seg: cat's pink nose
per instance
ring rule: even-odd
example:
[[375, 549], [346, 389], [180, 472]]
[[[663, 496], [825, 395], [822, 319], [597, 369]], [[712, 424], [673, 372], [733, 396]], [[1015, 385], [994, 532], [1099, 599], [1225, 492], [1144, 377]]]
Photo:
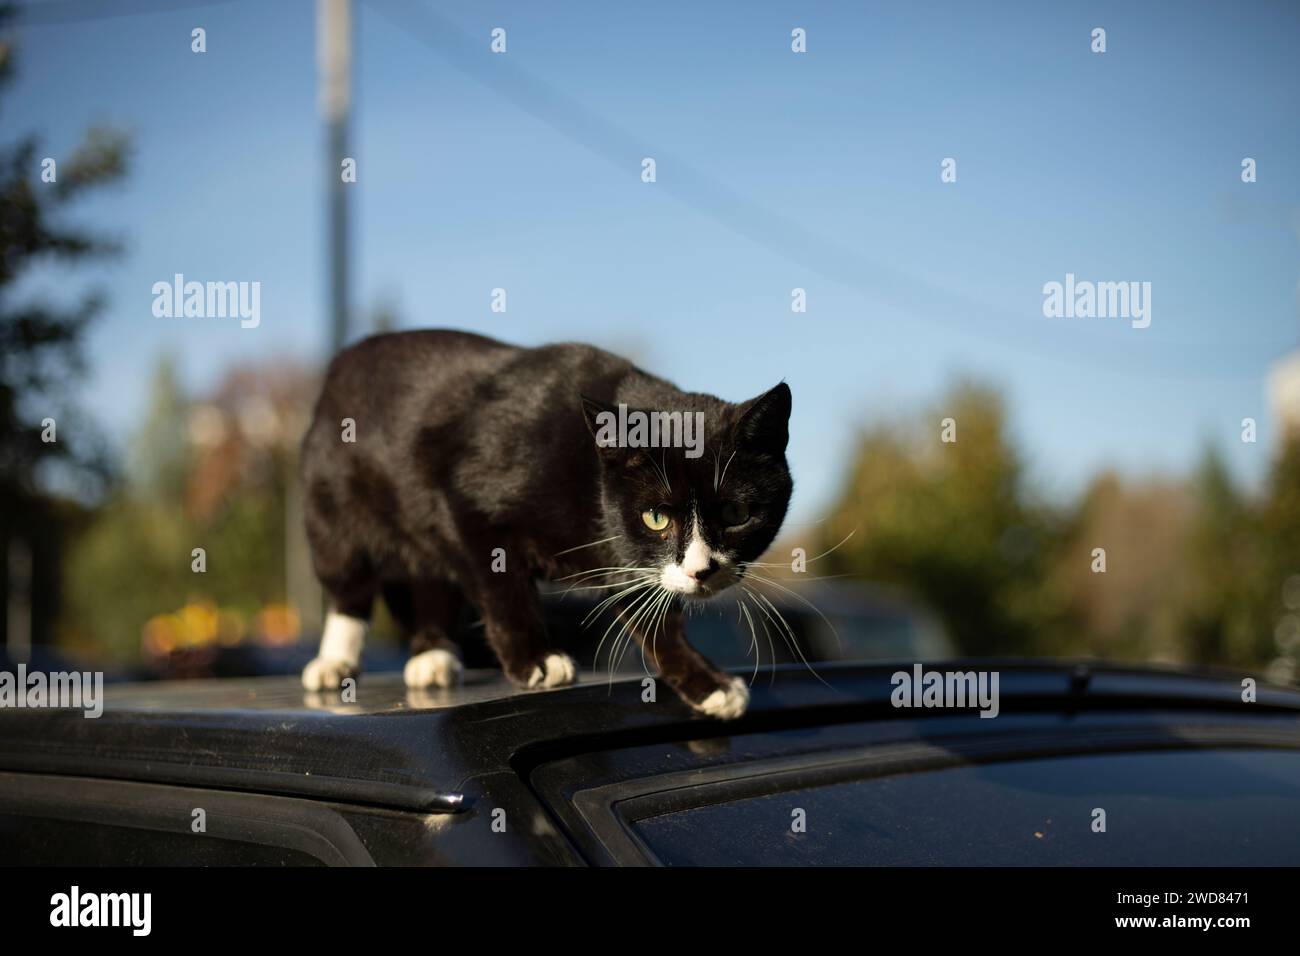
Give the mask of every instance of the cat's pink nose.
[[711, 558], [707, 566], [697, 569], [686, 571], [687, 576], [699, 583], [702, 583], [714, 574], [720, 566], [716, 560]]

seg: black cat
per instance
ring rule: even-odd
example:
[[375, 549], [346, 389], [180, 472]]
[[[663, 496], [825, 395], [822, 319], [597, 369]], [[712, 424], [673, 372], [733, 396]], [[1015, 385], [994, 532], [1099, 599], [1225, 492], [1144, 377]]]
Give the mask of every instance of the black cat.
[[374, 336], [340, 352], [331, 365], [302, 451], [306, 523], [317, 575], [333, 600], [319, 654], [302, 673], [308, 690], [331, 689], [356, 672], [372, 602], [380, 594], [412, 642], [412, 656], [404, 673], [408, 686], [448, 686], [460, 676], [460, 657], [448, 636], [462, 599], [481, 613], [487, 638], [509, 679], [524, 687], [552, 687], [576, 679], [574, 661], [548, 644], [535, 580], [558, 579], [608, 595], [616, 632], [637, 638], [666, 681], [696, 710], [723, 718], [738, 717], [749, 703], [746, 683], [719, 671], [686, 642], [681, 602], [706, 599], [737, 582], [773, 540], [785, 516], [793, 485], [785, 459], [792, 396], [784, 383], [745, 403], [731, 404], [705, 394], [683, 392], [612, 354], [580, 343], [524, 349], [465, 332], [419, 331]]

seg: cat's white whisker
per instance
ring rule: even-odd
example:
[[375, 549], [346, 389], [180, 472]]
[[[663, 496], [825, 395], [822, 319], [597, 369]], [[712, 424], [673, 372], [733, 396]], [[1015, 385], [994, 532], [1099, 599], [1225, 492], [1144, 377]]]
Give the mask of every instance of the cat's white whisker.
[[[628, 632], [633, 623], [639, 616], [647, 605], [656, 598], [656, 590], [654, 585], [649, 585], [645, 595], [638, 594], [631, 603], [615, 616], [615, 621], [611, 622], [611, 626], [621, 620], [623, 624], [615, 637], [609, 656], [609, 682], [612, 687], [616, 664], [623, 638]], [[606, 637], [602, 636], [601, 645]], [[596, 656], [599, 657], [599, 645]]]
[[558, 582], [587, 575], [603, 574], [610, 574], [629, 571], [652, 571], [658, 569], [651, 567], [637, 567], [629, 565], [587, 569], [560, 577], [553, 579]]
[[[628, 637], [628, 646], [635, 640], [641, 645], [641, 670], [647, 677], [655, 675], [650, 674], [650, 667], [646, 665], [646, 645], [645, 640], [638, 640], [639, 635], [633, 631], [632, 636]], [[663, 598], [661, 593], [650, 605], [650, 613], [646, 615], [645, 625], [648, 629], [655, 617], [655, 612]]]
[[667, 477], [666, 466], [666, 451], [661, 454], [661, 464], [653, 463], [653, 459], [649, 459], [651, 466], [655, 468], [657, 475], [664, 487], [666, 493], [671, 499], [672, 493], [671, 485]]
[[[625, 597], [626, 605], [616, 608], [613, 618], [607, 626], [597, 646], [593, 659], [593, 666], [597, 665], [601, 650], [612, 629], [621, 621], [625, 622], [631, 608], [637, 605], [648, 596], [653, 596], [654, 581], [635, 585], [625, 594], [621, 594], [616, 597]], [[611, 673], [610, 681], [612, 685], [612, 650], [611, 653]], [[641, 591], [647, 591], [648, 595], [643, 595]]]
[[[631, 622], [625, 630], [625, 634], [621, 638], [623, 645], [623, 650], [618, 653], [619, 667], [627, 650], [638, 637], [638, 628], [653, 616], [653, 610], [659, 600], [659, 595], [656, 594], [643, 611], [638, 621]], [[650, 677], [645, 659], [644, 643], [640, 642], [640, 653], [643, 672]]]
[[760, 602], [759, 609], [767, 613], [763, 606], [767, 606], [775, 616], [773, 620], [774, 625], [779, 621], [788, 634], [787, 642], [809, 671], [825, 686], [830, 688], [829, 684], [825, 681], [807, 659], [799, 645], [791, 627], [778, 610], [766, 596], [758, 592], [749, 591], [751, 595]]
[[618, 534], [595, 541], [569, 548], [555, 553], [552, 557], [558, 557], [579, 550], [604, 544], [621, 538], [624, 535]]
[[660, 665], [657, 653], [657, 637], [660, 630], [666, 621], [668, 613], [672, 610], [673, 602], [673, 596], [671, 592], [665, 591], [661, 602], [659, 614], [651, 634], [652, 656], [655, 662], [656, 672], [660, 672]]
[[612, 685], [617, 661], [621, 659], [621, 650], [623, 646], [623, 640], [635, 619], [654, 598], [654, 591], [651, 587], [645, 594], [638, 597], [636, 612], [630, 611], [621, 619], [619, 628], [614, 637], [608, 659], [609, 668], [609, 680]]
[[[605, 589], [617, 588], [647, 578], [646, 572], [653, 570], [629, 568], [615, 572], [603, 572], [597, 575], [580, 578], [562, 592], [561, 600], [574, 590]], [[600, 584], [589, 583], [601, 577], [612, 577], [616, 574], [622, 575], [619, 580]]]
[[[657, 608], [663, 599], [663, 589], [659, 588], [650, 601], [645, 604], [637, 617], [630, 621], [624, 633], [623, 640], [623, 648], [618, 657], [617, 666], [621, 667], [621, 662], [623, 657], [633, 641], [638, 639], [639, 630], [648, 628], [650, 621], [654, 618]], [[643, 669], [644, 667], [644, 653], [643, 655]]]
[[780, 591], [800, 601], [817, 614], [830, 630], [837, 642], [837, 648], [842, 655], [843, 649], [843, 644], [836, 628], [818, 607], [798, 592], [768, 576], [761, 574], [757, 574], [750, 579], [757, 584], [766, 584], [776, 588]]
[[[751, 618], [749, 622], [749, 628], [751, 632], [751, 641], [749, 652], [753, 653], [755, 661], [754, 670], [749, 683], [752, 686], [758, 672], [761, 661], [761, 656], [756, 636], [756, 632]], [[739, 610], [737, 623], [739, 624], [740, 620], [748, 617], [748, 612], [745, 605], [745, 600], [743, 594], [737, 604]]]
[[633, 575], [637, 578], [643, 577], [647, 573], [655, 571], [655, 568], [626, 566], [617, 568], [592, 569], [555, 579], [557, 583], [573, 579], [577, 579], [564, 592], [563, 596], [569, 593], [580, 585], [586, 585], [595, 580], [603, 577], [607, 578], [619, 575], [625, 576], [622, 580], [600, 585], [591, 585], [595, 587], [602, 587], [617, 586], [635, 579], [626, 575]]
[[597, 584], [576, 584], [565, 589], [564, 594], [574, 591], [605, 589], [616, 588], [622, 587], [626, 584], [631, 583], [631, 579], [625, 579], [609, 583]]
[[[655, 664], [656, 673], [661, 673], [661, 668], [657, 653], [657, 638], [660, 628], [664, 622], [672, 604], [672, 596], [670, 592], [664, 591], [664, 596], [660, 602], [660, 611], [650, 634], [651, 655]], [[643, 640], [642, 646], [643, 656], [645, 643]]]
[[[762, 628], [769, 647], [769, 653], [770, 667], [769, 671], [770, 679], [769, 684], [773, 683], [775, 678], [775, 648], [766, 621], [760, 617], [758, 621]], [[754, 628], [754, 620], [747, 607], [749, 599], [742, 594], [741, 605], [752, 629]], [[756, 658], [761, 659], [761, 655], [756, 653]], [[756, 662], [755, 678], [757, 674], [757, 660]]]
[[723, 468], [721, 478], [715, 489], [716, 490], [720, 491], [723, 484], [725, 484], [726, 473], [728, 468], [738, 449], [733, 449], [732, 453], [729, 457], [726, 464]]
[[773, 683], [775, 678], [775, 652], [767, 622], [771, 621], [779, 636], [791, 651], [792, 656], [798, 655], [798, 651], [782, 628], [778, 624], [776, 620], [759, 601], [759, 595], [746, 589], [746, 593], [754, 599], [754, 606], [761, 614], [760, 620], [771, 649], [773, 664], [771, 675]]
[[[639, 625], [642, 634], [650, 632], [653, 622], [657, 620], [658, 610], [663, 602], [663, 592], [652, 601], [648, 612], [643, 618]], [[635, 628], [629, 628], [630, 634], [627, 640], [627, 647], [635, 640], [640, 644], [640, 654], [643, 671], [647, 677], [651, 676], [645, 658], [645, 641], [640, 635]]]
[[[850, 540], [856, 533], [859, 528], [855, 528], [838, 543], [815, 557], [807, 559], [807, 563], [812, 563], [822, 559], [840, 548]], [[790, 567], [789, 562], [764, 562], [752, 561], [745, 564], [761, 567], [773, 567], [786, 568]]]
[[607, 597], [594, 607], [583, 620], [581, 626], [586, 627], [588, 622], [598, 617], [603, 610], [623, 597], [634, 593], [645, 587], [653, 584], [653, 578], [643, 577], [629, 583], [626, 589], [615, 594]]

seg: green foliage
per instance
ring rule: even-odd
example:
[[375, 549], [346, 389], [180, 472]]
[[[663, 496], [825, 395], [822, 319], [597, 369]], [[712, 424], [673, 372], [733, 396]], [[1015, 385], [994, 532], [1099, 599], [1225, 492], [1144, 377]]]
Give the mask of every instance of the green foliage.
[[1269, 657], [1269, 637], [1262, 612], [1264, 594], [1261, 514], [1237, 492], [1218, 453], [1207, 452], [1192, 482], [1197, 503], [1190, 553], [1192, 586], [1186, 613], [1188, 655], [1197, 662], [1252, 663]]
[[174, 363], [170, 357], [163, 357], [154, 373], [145, 421], [133, 441], [127, 464], [127, 477], [136, 495], [158, 501], [166, 501], [179, 505], [183, 497], [188, 474], [193, 463], [187, 436], [186, 402], [177, 379]]
[[[75, 151], [58, 164], [55, 182], [43, 182], [40, 145], [32, 135], [0, 145], [0, 590], [11, 591], [16, 580], [7, 558], [14, 543], [32, 555], [30, 638], [38, 643], [50, 639], [60, 593], [60, 567], [64, 543], [80, 521], [80, 508], [50, 492], [54, 489], [90, 500], [104, 493], [110, 474], [106, 445], [69, 396], [75, 393], [70, 386], [84, 370], [81, 344], [85, 329], [103, 307], [102, 297], [92, 290], [78, 296], [16, 295], [15, 284], [34, 266], [54, 259], [73, 265], [116, 251], [115, 242], [89, 234], [67, 221], [68, 211], [81, 196], [124, 176], [128, 152], [126, 140], [113, 130], [93, 130]], [[0, 92], [12, 81], [17, 54], [11, 37], [0, 35]], [[0, 3], [0, 30], [7, 26], [14, 13], [12, 5]], [[0, 615], [0, 645], [10, 640], [8, 615]]]
[[[48, 416], [67, 423], [76, 415], [64, 398], [71, 390], [66, 386], [84, 370], [80, 344], [85, 329], [103, 308], [102, 296], [90, 291], [71, 304], [42, 297], [14, 301], [11, 285], [36, 263], [53, 258], [76, 262], [116, 252], [116, 243], [63, 224], [65, 209], [84, 193], [119, 179], [125, 174], [128, 151], [126, 139], [114, 130], [92, 130], [71, 157], [58, 164], [55, 183], [42, 183], [39, 144], [33, 136], [0, 147], [0, 491], [13, 500], [29, 500], [36, 495], [42, 471], [51, 465], [98, 486], [106, 475], [103, 447], [83, 434], [76, 440], [68, 428], [56, 443], [41, 441], [41, 421]], [[12, 46], [6, 39], [0, 47], [0, 88], [9, 80], [12, 68]]]
[[1300, 434], [1292, 434], [1271, 470], [1268, 495], [1262, 508], [1259, 521], [1262, 561], [1260, 596], [1267, 634], [1276, 653], [1280, 653], [1288, 663], [1276, 677], [1288, 676], [1292, 680], [1300, 679]]
[[[171, 361], [164, 359], [155, 373], [149, 410], [130, 450], [129, 480], [98, 512], [69, 555], [66, 568], [65, 639], [75, 643], [93, 643], [112, 658], [133, 659], [138, 653], [143, 626], [150, 618], [196, 601], [209, 601], [248, 620], [264, 605], [285, 599], [285, 487], [293, 479], [293, 456], [282, 450], [264, 452], [263, 467], [237, 481], [212, 510], [193, 506], [190, 483], [204, 470], [188, 440], [187, 419], [192, 404], [179, 392]], [[192, 551], [199, 546], [205, 550], [206, 570], [199, 574], [192, 569]]]
[[[916, 418], [876, 424], [863, 432], [851, 464], [848, 482], [832, 514], [824, 543], [828, 548], [853, 531], [852, 538], [825, 559], [832, 570], [899, 586], [936, 610], [963, 654], [1071, 655], [1202, 665], [1268, 667], [1271, 680], [1290, 680], [1300, 673], [1300, 435], [1282, 445], [1261, 495], [1247, 498], [1236, 489], [1219, 455], [1209, 450], [1191, 481], [1125, 483], [1110, 473], [1097, 476], [1077, 504], [1051, 507], [1027, 494], [1021, 461], [1007, 434], [1004, 408], [993, 388], [961, 382], [934, 407]], [[941, 419], [955, 419], [957, 441], [941, 442]], [[1100, 573], [1093, 554], [1104, 547], [1108, 568]]]
[[[836, 541], [853, 532], [853, 538], [827, 558], [831, 570], [902, 586], [937, 611], [962, 650], [970, 654], [1021, 653], [1034, 649], [1043, 625], [1059, 615], [1060, 599], [1040, 582], [1060, 532], [1049, 513], [1026, 501], [1021, 464], [1005, 433], [1005, 413], [1000, 399], [991, 388], [961, 382], [935, 408], [903, 424], [878, 424], [865, 432], [850, 467], [849, 483], [828, 524]], [[955, 421], [956, 441], [941, 441], [941, 421], [950, 418]]]
[[78, 539], [65, 564], [65, 640], [80, 645], [92, 644], [105, 655], [116, 659], [134, 659], [138, 654], [142, 624], [155, 614], [181, 605], [193, 583], [187, 557], [193, 538], [179, 514], [139, 503], [120, 492], [102, 507], [92, 525]]

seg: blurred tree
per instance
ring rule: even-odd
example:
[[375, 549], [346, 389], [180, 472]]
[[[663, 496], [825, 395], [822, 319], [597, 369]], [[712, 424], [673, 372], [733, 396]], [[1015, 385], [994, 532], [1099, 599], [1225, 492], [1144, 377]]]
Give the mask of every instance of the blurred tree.
[[1258, 593], [1262, 620], [1257, 632], [1257, 649], [1261, 645], [1268, 650], [1261, 657], [1271, 661], [1270, 678], [1279, 681], [1297, 681], [1300, 677], [1300, 433], [1292, 432], [1282, 446], [1270, 470], [1268, 494], [1260, 514], [1262, 571]]
[[159, 611], [181, 606], [194, 586], [189, 556], [196, 535], [183, 507], [186, 464], [191, 457], [185, 429], [185, 405], [170, 358], [162, 357], [155, 371], [144, 421], [129, 447], [127, 480], [116, 487], [75, 541], [68, 555], [68, 596], [63, 619], [64, 641], [117, 659], [132, 659], [138, 649], [141, 625]]
[[1237, 491], [1218, 451], [1210, 448], [1204, 455], [1191, 484], [1197, 505], [1189, 551], [1190, 592], [1185, 607], [1184, 623], [1188, 660], [1200, 664], [1251, 664], [1267, 659], [1270, 641], [1262, 612], [1264, 551], [1261, 546], [1264, 537], [1259, 506], [1245, 499]]
[[1065, 651], [1072, 654], [1117, 659], [1181, 662], [1188, 659], [1182, 613], [1190, 590], [1188, 556], [1195, 503], [1185, 484], [1157, 479], [1125, 484], [1114, 473], [1103, 473], [1091, 482], [1073, 516], [1069, 538], [1053, 573], [1062, 592], [1067, 594], [1072, 617], [1078, 628]]
[[[1063, 599], [1047, 581], [1046, 571], [1064, 533], [1048, 509], [1028, 503], [1023, 485], [1022, 465], [1007, 436], [1003, 404], [993, 388], [962, 381], [930, 412], [908, 422], [875, 424], [862, 435], [850, 468], [849, 482], [827, 526], [831, 545], [853, 532], [853, 538], [826, 558], [828, 569], [901, 586], [937, 611], [962, 652], [980, 655], [1049, 652], [1063, 619]], [[956, 441], [941, 441], [944, 419], [953, 419]]]
[[134, 494], [140, 497], [179, 505], [183, 498], [192, 455], [188, 436], [187, 403], [178, 381], [174, 362], [170, 356], [163, 356], [156, 367], [151, 385], [148, 409], [144, 423], [132, 441], [127, 462], [127, 478]]
[[[156, 369], [144, 420], [130, 444], [128, 480], [107, 500], [69, 555], [69, 593], [64, 633], [69, 644], [97, 648], [116, 660], [134, 660], [140, 652], [142, 634], [151, 618], [187, 607], [212, 604], [233, 622], [233, 639], [242, 640], [261, 610], [285, 602], [287, 589], [286, 532], [289, 488], [296, 482], [297, 448], [315, 389], [315, 376], [281, 359], [260, 366], [228, 369], [214, 390], [196, 401], [179, 387], [172, 362], [164, 357]], [[200, 573], [192, 568], [194, 548], [204, 549], [205, 569]]]
[[[1246, 497], [1236, 489], [1218, 452], [1208, 449], [1191, 480], [1151, 479], [1135, 484], [1108, 472], [1095, 477], [1076, 506], [1055, 510], [1029, 499], [1020, 460], [1007, 436], [1003, 405], [992, 388], [966, 382], [921, 416], [876, 424], [863, 432], [852, 461], [847, 485], [827, 525], [825, 547], [857, 533], [825, 559], [830, 570], [900, 586], [939, 613], [962, 652], [972, 654], [1079, 655], [1112, 659], [1267, 668], [1267, 678], [1289, 682], [1300, 676], [1300, 438], [1283, 444], [1259, 496]], [[941, 441], [942, 421], [952, 418], [956, 442]], [[1096, 565], [1098, 548], [1105, 550], [1105, 572]]]
[[[0, 592], [31, 610], [26, 634], [8, 634], [9, 614], [0, 614], [0, 648], [12, 640], [17, 647], [48, 641], [61, 597], [60, 565], [64, 539], [80, 518], [80, 508], [50, 491], [80, 491], [83, 498], [101, 493], [108, 476], [106, 446], [98, 433], [85, 427], [68, 387], [84, 369], [80, 345], [84, 329], [103, 307], [102, 297], [92, 292], [71, 303], [35, 295], [16, 296], [15, 287], [33, 266], [52, 261], [76, 263], [116, 251], [115, 244], [62, 223], [63, 211], [88, 191], [120, 178], [126, 170], [126, 140], [113, 130], [93, 129], [78, 148], [50, 169], [33, 135], [0, 146]], [[0, 93], [9, 86], [14, 74], [15, 48], [11, 35], [0, 33]], [[0, 32], [8, 29], [15, 13], [12, 4], [0, 4]]]
[[[101, 443], [84, 435], [73, 435], [66, 426], [75, 415], [67, 402], [68, 383], [83, 370], [80, 340], [87, 325], [101, 310], [104, 300], [94, 292], [69, 305], [42, 299], [13, 300], [13, 285], [31, 266], [46, 260], [80, 261], [116, 251], [118, 245], [59, 223], [64, 209], [86, 192], [124, 176], [128, 149], [123, 135], [107, 129], [92, 130], [71, 156], [57, 164], [55, 182], [43, 182], [42, 156], [37, 139], [28, 135], [14, 144], [0, 145], [0, 498], [19, 504], [36, 494], [41, 471], [51, 464], [84, 481], [99, 482], [106, 473]], [[12, 81], [15, 53], [11, 37], [0, 37], [0, 91]], [[64, 424], [52, 442], [42, 440], [42, 421], [48, 417]], [[0, 6], [0, 29], [4, 29], [14, 14], [11, 5]]]

